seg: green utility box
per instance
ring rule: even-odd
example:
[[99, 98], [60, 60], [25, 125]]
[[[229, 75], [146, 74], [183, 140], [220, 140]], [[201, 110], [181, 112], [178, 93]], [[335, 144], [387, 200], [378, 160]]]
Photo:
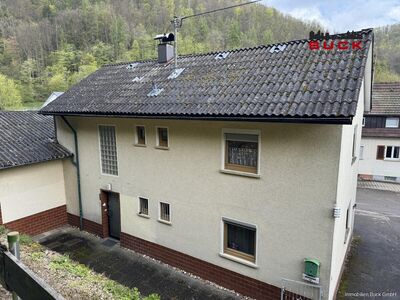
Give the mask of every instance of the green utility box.
[[307, 258], [304, 260], [305, 264], [305, 269], [304, 274], [309, 277], [312, 278], [319, 278], [320, 270], [320, 263], [318, 260], [314, 259]]

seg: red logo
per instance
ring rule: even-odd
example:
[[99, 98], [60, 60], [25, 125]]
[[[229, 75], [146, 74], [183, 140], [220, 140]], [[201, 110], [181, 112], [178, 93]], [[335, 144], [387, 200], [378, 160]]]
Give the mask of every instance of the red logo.
[[355, 41], [339, 40], [336, 44], [334, 40], [329, 40], [319, 41], [315, 40], [313, 41], [309, 41], [308, 43], [310, 51], [311, 50], [334, 50], [335, 48], [339, 50], [361, 50], [362, 48], [362, 41], [358, 41], [358, 40]]
[[310, 41], [308, 42], [310, 50], [328, 50], [328, 51], [336, 49], [341, 50], [362, 50], [362, 34], [353, 31], [342, 34], [337, 34], [331, 35], [327, 32], [328, 33], [322, 33], [319, 31], [315, 34], [312, 30], [310, 33]]

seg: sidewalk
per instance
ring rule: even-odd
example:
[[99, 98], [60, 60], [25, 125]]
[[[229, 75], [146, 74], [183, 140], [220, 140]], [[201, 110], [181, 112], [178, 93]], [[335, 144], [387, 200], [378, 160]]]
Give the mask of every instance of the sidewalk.
[[400, 193], [400, 184], [396, 183], [383, 182], [377, 181], [360, 181], [359, 179], [358, 184], [358, 188], [365, 188], [369, 189], [382, 190], [395, 192]]
[[211, 299], [238, 300], [243, 298], [234, 293], [215, 286], [208, 282], [194, 277], [188, 274], [149, 258], [138, 254], [134, 252], [120, 247], [117, 241], [109, 239], [104, 240], [90, 234], [71, 227], [67, 227], [52, 231], [36, 237], [39, 243], [52, 250], [64, 254], [68, 254], [70, 258], [83, 264], [88, 266], [96, 272], [103, 273], [109, 278], [131, 288], [137, 287], [142, 294], [145, 295], [156, 293], [161, 296], [161, 299]]

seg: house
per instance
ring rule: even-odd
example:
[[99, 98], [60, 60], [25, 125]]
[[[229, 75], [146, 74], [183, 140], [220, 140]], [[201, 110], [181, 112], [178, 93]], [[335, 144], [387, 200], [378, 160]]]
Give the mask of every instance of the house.
[[399, 125], [400, 113], [400, 83], [374, 83], [372, 91], [372, 109], [364, 115], [360, 151], [359, 175], [361, 179], [368, 180], [374, 180], [400, 182], [400, 129]]
[[276, 299], [281, 297], [282, 279], [296, 280], [298, 287], [290, 292], [301, 293], [303, 278], [314, 281], [316, 290], [322, 289], [325, 298], [333, 300], [352, 235], [358, 166], [358, 147], [360, 142], [363, 112], [370, 108], [372, 52], [372, 30], [362, 30], [362, 50], [310, 50], [306, 40], [229, 51], [179, 57], [177, 67], [164, 57], [163, 48], [159, 60], [112, 64], [103, 67], [76, 85], [42, 109], [41, 114], [55, 116], [58, 142], [75, 154], [77, 170], [70, 170], [72, 178], [78, 174], [79, 182], [76, 195], [82, 196], [67, 203], [69, 222], [101, 236], [119, 239], [122, 246], [150, 256], [246, 295], [259, 299]]
[[72, 166], [69, 159], [71, 153], [55, 141], [55, 132], [54, 121], [52, 117], [40, 115], [33, 111], [0, 111], [0, 188], [2, 192], [0, 196], [0, 223], [9, 228], [33, 235], [47, 231], [67, 223], [66, 212], [66, 202], [67, 194], [63, 172]]

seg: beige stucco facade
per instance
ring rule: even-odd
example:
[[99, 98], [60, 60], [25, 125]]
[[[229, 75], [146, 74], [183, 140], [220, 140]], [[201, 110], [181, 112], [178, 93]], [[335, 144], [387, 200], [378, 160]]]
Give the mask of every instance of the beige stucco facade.
[[[344, 239], [345, 229], [343, 224], [344, 212], [340, 219], [334, 219], [331, 212], [336, 202], [343, 208], [355, 197], [354, 175], [357, 163], [351, 164], [351, 146], [353, 125], [321, 125], [167, 120], [152, 120], [124, 118], [67, 117], [78, 133], [83, 209], [83, 218], [101, 223], [101, 210], [98, 192], [111, 184], [113, 191], [120, 194], [122, 232], [153, 242], [273, 285], [280, 286], [282, 277], [301, 281], [305, 257], [316, 258], [321, 262], [320, 278], [324, 293], [332, 298], [345, 250]], [[251, 130], [260, 132], [260, 176], [255, 178], [222, 173], [223, 130]], [[257, 226], [257, 240], [256, 261], [254, 265], [244, 264], [222, 256], [222, 217]], [[102, 175], [100, 168], [98, 124], [116, 125], [119, 176]], [[71, 133], [62, 120], [57, 118], [58, 141], [73, 152], [74, 146]], [[164, 126], [169, 128], [169, 150], [156, 149], [156, 126]], [[171, 203], [172, 225], [158, 222], [159, 201]], [[135, 125], [145, 125], [147, 147], [135, 147]], [[139, 196], [149, 199], [149, 219], [137, 216]], [[78, 215], [78, 199], [72, 197], [67, 204], [69, 212]], [[359, 108], [359, 115], [354, 122], [360, 122], [363, 107]], [[65, 175], [76, 176], [72, 167]]]
[[38, 213], [67, 204], [66, 203], [66, 194], [65, 190], [63, 164], [67, 164], [67, 159], [64, 163], [62, 159], [52, 161], [39, 163], [23, 166], [0, 170], [0, 189], [2, 192], [0, 196], [0, 201], [3, 223], [7, 223], [13, 221]]

